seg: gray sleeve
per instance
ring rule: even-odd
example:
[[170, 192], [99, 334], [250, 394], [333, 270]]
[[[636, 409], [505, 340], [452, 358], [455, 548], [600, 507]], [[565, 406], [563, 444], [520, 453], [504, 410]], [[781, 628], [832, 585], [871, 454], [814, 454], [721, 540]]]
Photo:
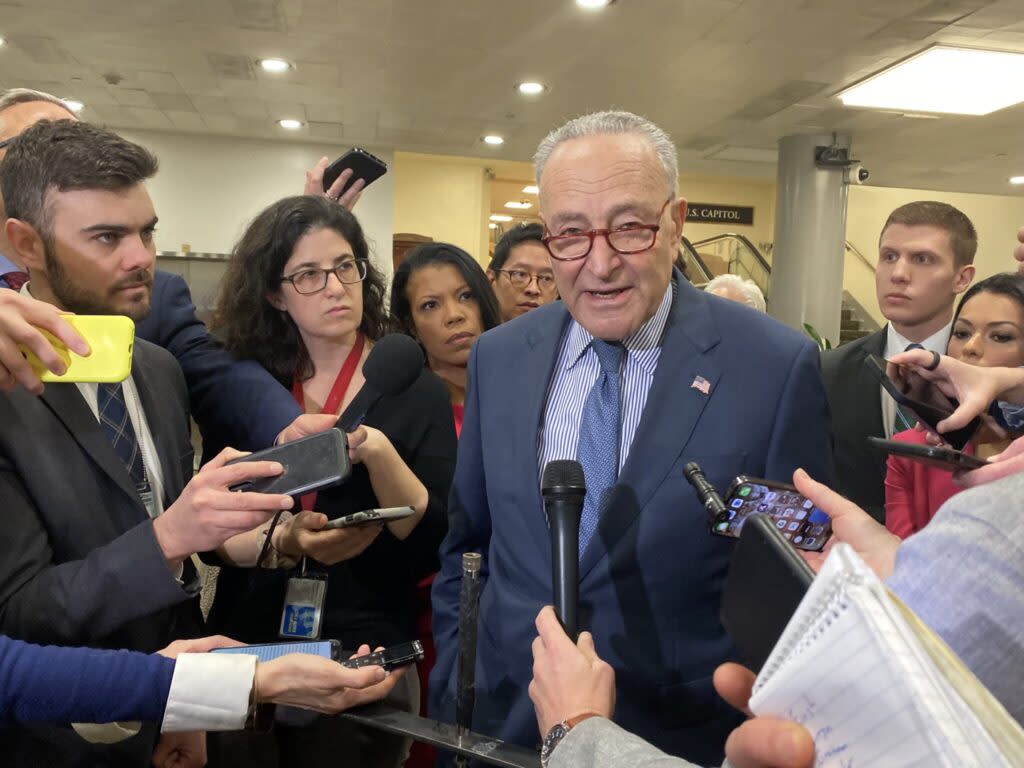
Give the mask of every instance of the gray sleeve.
[[608, 719], [592, 717], [572, 728], [551, 754], [548, 768], [589, 768], [596, 765], [605, 768], [696, 768], [693, 764], [683, 759], [669, 756], [644, 740], [626, 731]]
[[957, 494], [947, 501], [925, 529], [908, 539], [899, 547], [895, 569], [887, 584], [926, 624], [933, 628], [1019, 723], [1024, 721], [1024, 515], [1021, 511], [1024, 497], [1024, 474], [1018, 474]]

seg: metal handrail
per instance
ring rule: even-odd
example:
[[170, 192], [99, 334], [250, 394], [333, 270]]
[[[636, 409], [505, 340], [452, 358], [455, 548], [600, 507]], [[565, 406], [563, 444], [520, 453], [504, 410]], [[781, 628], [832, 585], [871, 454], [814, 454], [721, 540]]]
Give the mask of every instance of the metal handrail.
[[861, 251], [848, 240], [845, 240], [845, 247], [846, 251], [852, 252], [873, 272], [877, 272], [876, 266], [867, 259]]
[[753, 254], [764, 270], [770, 274], [771, 268], [757, 247], [747, 238], [744, 235], [730, 232], [717, 235], [692, 243], [694, 249], [700, 246], [728, 239], [736, 239], [743, 243]]
[[701, 257], [687, 237], [685, 235], [681, 237], [680, 244], [689, 257], [689, 261], [696, 265], [701, 274], [704, 284], [713, 277], [711, 271]]

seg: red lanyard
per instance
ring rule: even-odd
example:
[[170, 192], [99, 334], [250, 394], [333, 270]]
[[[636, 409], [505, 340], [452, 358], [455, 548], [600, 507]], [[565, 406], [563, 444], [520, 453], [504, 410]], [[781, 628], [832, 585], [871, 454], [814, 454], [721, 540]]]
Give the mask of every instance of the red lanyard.
[[[356, 340], [343, 365], [325, 401], [321, 413], [337, 413], [357, 368], [365, 345], [365, 336], [358, 332]], [[293, 379], [292, 394], [297, 403], [305, 410], [305, 399], [301, 380], [296, 375]], [[314, 509], [317, 493], [311, 493], [301, 496], [301, 509], [306, 510]]]

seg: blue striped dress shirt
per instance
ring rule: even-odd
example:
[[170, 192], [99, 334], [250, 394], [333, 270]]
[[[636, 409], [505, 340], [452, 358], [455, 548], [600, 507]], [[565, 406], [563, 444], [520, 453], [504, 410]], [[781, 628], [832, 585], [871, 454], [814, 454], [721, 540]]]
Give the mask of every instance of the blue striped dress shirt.
[[[539, 477], [550, 460], [576, 459], [582, 413], [587, 396], [598, 376], [600, 367], [596, 354], [591, 347], [594, 337], [573, 319], [565, 334], [549, 389], [546, 409], [538, 441]], [[668, 287], [655, 314], [623, 342], [626, 352], [621, 374], [621, 422], [618, 466], [620, 471], [625, 463], [637, 428], [642, 416], [661, 352], [661, 343], [676, 289], [674, 281]]]

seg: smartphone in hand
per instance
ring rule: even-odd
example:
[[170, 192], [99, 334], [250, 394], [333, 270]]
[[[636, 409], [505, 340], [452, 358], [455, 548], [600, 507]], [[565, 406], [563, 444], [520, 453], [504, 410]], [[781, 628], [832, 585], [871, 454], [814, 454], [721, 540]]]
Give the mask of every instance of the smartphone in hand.
[[388, 166], [384, 161], [367, 151], [360, 148], [353, 148], [337, 159], [325, 169], [323, 177], [323, 187], [325, 194], [338, 178], [344, 170], [351, 169], [353, 173], [339, 192], [339, 196], [345, 192], [357, 180], [361, 178], [364, 182], [364, 188], [384, 175], [388, 171]]
[[986, 466], [989, 462], [975, 456], [943, 446], [921, 445], [869, 436], [868, 439], [872, 446], [889, 454], [900, 456], [941, 469], [949, 471], [965, 470], [969, 471]]
[[338, 427], [327, 430], [228, 461], [227, 464], [257, 461], [276, 461], [283, 465], [285, 471], [280, 475], [246, 481], [232, 486], [230, 490], [289, 495], [294, 496], [319, 490], [343, 482], [351, 473], [351, 464], [348, 453], [346, 436]]
[[400, 520], [415, 514], [415, 510], [410, 506], [364, 510], [343, 517], [330, 520], [322, 530], [338, 529], [384, 523], [394, 520]]
[[91, 354], [83, 358], [67, 348], [64, 343], [45, 330], [40, 330], [68, 368], [62, 376], [52, 373], [28, 347], [18, 346], [39, 379], [45, 383], [115, 383], [123, 381], [130, 375], [135, 331], [134, 321], [124, 315], [64, 315], [63, 319], [76, 330], [90, 346]]
[[724, 502], [726, 509], [712, 522], [711, 530], [714, 534], [739, 538], [744, 525], [751, 516], [758, 514], [766, 515], [785, 540], [798, 549], [809, 551], [820, 551], [832, 534], [831, 519], [791, 485], [753, 477], [739, 476], [734, 481]]

